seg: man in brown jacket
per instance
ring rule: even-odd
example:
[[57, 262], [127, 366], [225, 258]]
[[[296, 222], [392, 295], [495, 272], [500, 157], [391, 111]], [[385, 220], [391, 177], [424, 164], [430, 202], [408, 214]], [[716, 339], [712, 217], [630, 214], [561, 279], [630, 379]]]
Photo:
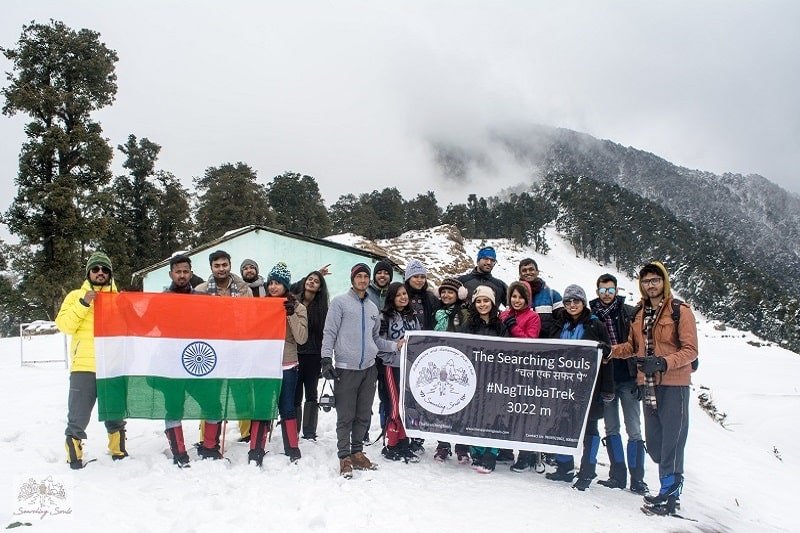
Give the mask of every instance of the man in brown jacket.
[[662, 263], [655, 261], [644, 266], [639, 273], [639, 284], [642, 300], [632, 322], [627, 342], [613, 346], [613, 358], [636, 357], [638, 369], [637, 381], [643, 391], [645, 407], [645, 437], [648, 453], [659, 466], [660, 488], [658, 495], [645, 495], [645, 510], [658, 514], [675, 514], [683, 484], [684, 450], [688, 432], [688, 412], [692, 366], [698, 355], [696, 321], [688, 304], [680, 303], [677, 325], [673, 319], [673, 298], [671, 294], [668, 272]]

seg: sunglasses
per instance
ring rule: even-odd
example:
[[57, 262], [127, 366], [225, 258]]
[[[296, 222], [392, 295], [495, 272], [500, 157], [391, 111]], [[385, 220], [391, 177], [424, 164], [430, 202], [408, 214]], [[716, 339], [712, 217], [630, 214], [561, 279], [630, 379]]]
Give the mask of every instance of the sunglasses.
[[598, 288], [597, 291], [599, 295], [603, 295], [608, 294], [612, 295], [616, 294], [617, 290], [616, 288], [612, 287], [608, 288]]
[[96, 274], [102, 271], [104, 274], [109, 275], [111, 274], [111, 270], [107, 267], [103, 266], [95, 266], [91, 268], [90, 272]]
[[568, 299], [564, 299], [563, 302], [564, 305], [576, 305], [579, 303], [583, 303], [581, 299], [576, 299], [570, 298]]

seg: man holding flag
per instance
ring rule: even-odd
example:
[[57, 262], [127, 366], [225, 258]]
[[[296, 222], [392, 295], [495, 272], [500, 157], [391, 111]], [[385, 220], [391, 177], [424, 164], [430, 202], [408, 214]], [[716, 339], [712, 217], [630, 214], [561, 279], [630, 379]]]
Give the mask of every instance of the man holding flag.
[[[88, 259], [85, 271], [86, 278], [80, 288], [70, 292], [64, 300], [55, 321], [58, 328], [62, 333], [71, 336], [71, 346], [70, 383], [68, 401], [68, 424], [65, 432], [66, 440], [67, 461], [72, 469], [81, 469], [84, 465], [83, 461], [82, 440], [87, 437], [86, 431], [97, 396], [94, 332], [94, 307], [93, 303], [98, 292], [116, 293], [117, 289], [113, 281], [111, 261], [107, 255], [97, 250]], [[128, 456], [125, 447], [125, 420], [106, 420], [105, 424], [108, 434], [108, 448], [113, 460], [120, 460]]]

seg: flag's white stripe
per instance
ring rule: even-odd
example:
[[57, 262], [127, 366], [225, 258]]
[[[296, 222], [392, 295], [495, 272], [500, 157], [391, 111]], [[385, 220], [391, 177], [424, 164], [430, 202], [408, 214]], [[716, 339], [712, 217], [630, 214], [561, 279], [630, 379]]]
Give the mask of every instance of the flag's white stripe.
[[[282, 368], [283, 340], [215, 340], [138, 337], [96, 337], [95, 342], [98, 378], [109, 378], [129, 375], [208, 379], [231, 378], [282, 378]], [[193, 353], [198, 356], [186, 362], [186, 366], [195, 372], [191, 374], [184, 365], [184, 350], [194, 342], [202, 342], [213, 348], [214, 358], [205, 346], [195, 346]], [[213, 361], [214, 367], [208, 374], [197, 375], [209, 369]]]

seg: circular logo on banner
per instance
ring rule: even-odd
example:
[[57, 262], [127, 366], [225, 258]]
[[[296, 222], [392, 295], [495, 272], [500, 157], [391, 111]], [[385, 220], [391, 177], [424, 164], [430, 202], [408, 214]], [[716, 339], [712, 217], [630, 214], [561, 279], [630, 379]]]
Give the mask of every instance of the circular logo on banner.
[[200, 341], [195, 341], [185, 347], [182, 353], [182, 361], [184, 369], [190, 374], [194, 376], [204, 376], [208, 374], [215, 368], [217, 361], [217, 355], [214, 349], [208, 343]]
[[446, 415], [457, 413], [469, 404], [475, 393], [477, 380], [474, 366], [468, 357], [462, 352], [454, 348], [446, 346], [436, 346], [426, 350], [417, 357], [410, 368], [409, 379], [409, 385], [412, 393], [419, 406], [432, 413]]

